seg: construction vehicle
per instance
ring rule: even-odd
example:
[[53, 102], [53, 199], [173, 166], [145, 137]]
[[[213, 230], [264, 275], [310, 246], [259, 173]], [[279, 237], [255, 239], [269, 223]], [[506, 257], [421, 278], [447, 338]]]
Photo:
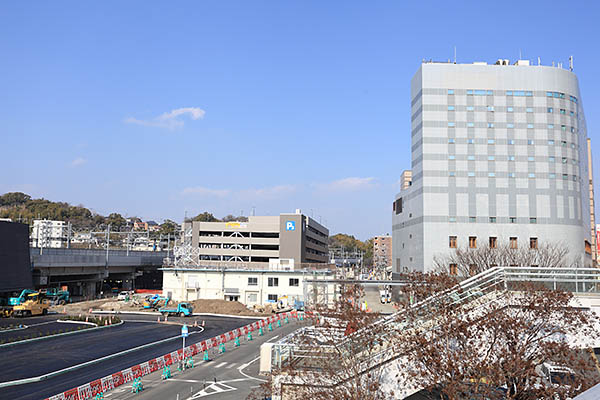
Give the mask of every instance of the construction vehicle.
[[24, 289], [18, 297], [13, 297], [9, 298], [9, 305], [13, 306], [22, 304], [23, 303], [27, 300], [27, 296], [30, 294], [37, 293], [37, 291], [29, 289]]
[[193, 312], [193, 308], [191, 304], [187, 303], [180, 303], [175, 307], [168, 308], [164, 307], [159, 309], [159, 312], [163, 314], [164, 315], [170, 315], [185, 316], [187, 317], [191, 316]]
[[13, 306], [13, 315], [16, 317], [21, 317], [41, 315], [46, 315], [49, 309], [49, 305], [46, 299], [43, 294], [39, 292], [27, 294], [27, 300], [21, 304]]
[[71, 302], [69, 290], [61, 290], [57, 288], [50, 288], [46, 290], [45, 295], [51, 305], [63, 305]]
[[163, 297], [157, 294], [155, 294], [143, 302], [143, 308], [146, 309], [157, 309], [161, 306], [167, 306], [170, 300], [169, 298]]

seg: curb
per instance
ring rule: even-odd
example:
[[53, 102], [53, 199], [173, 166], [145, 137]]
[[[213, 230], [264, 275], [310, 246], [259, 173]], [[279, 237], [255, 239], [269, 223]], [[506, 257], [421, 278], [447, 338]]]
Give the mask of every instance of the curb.
[[[91, 314], [116, 314], [116, 315], [120, 314], [143, 315], [149, 315], [160, 316], [163, 315], [159, 312], [154, 312], [132, 311], [119, 311], [97, 310], [93, 310]], [[269, 317], [267, 316], [245, 316], [224, 314], [212, 313], [192, 313], [192, 316], [211, 316], [226, 317], [244, 319], [255, 319], [259, 320]]]
[[82, 330], [73, 331], [57, 334], [35, 338], [23, 340], [15, 342], [3, 344], [0, 344], [0, 348], [3, 348], [21, 344], [26, 343], [57, 337], [80, 333], [85, 332], [89, 332], [94, 330], [108, 328], [121, 325], [125, 321], [120, 321], [119, 323], [97, 327], [90, 328]]

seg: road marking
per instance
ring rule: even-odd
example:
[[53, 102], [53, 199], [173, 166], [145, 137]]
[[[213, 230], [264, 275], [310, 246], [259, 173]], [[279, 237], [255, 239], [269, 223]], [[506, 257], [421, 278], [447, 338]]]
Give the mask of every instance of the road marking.
[[230, 365], [226, 366], [226, 369], [229, 369], [235, 366], [237, 364], [233, 363], [230, 363]]
[[273, 337], [266, 341], [266, 343], [269, 343], [270, 341], [275, 339], [279, 337], [279, 335], [277, 335]]
[[208, 386], [204, 389], [195, 394], [189, 398], [191, 400], [212, 395], [215, 394], [237, 390], [237, 388], [230, 386], [220, 382], [216, 382], [218, 383], [213, 383]]
[[168, 381], [166, 382], [172, 381], [183, 382], [194, 383], [198, 383], [203, 382], [198, 380], [184, 379], [171, 378], [166, 380]]
[[[0, 382], [0, 388], [9, 386], [13, 386], [37, 382], [65, 373], [91, 365], [126, 354], [142, 349], [173, 340], [178, 339], [182, 336], [178, 335], [170, 338], [163, 339], [158, 341], [146, 344], [133, 348], [125, 350], [82, 363], [35, 377], [21, 379], [12, 381]], [[198, 331], [191, 332], [190, 335], [200, 333], [205, 329], [201, 327]]]
[[215, 366], [214, 368], [219, 368], [227, 364], [227, 362], [221, 362], [221, 363]]
[[251, 379], [263, 382], [267, 382], [267, 381], [262, 379], [253, 377], [243, 372], [243, 369], [247, 368], [249, 365], [260, 359], [260, 356], [243, 365], [238, 368], [238, 372], [244, 376], [250, 379]]

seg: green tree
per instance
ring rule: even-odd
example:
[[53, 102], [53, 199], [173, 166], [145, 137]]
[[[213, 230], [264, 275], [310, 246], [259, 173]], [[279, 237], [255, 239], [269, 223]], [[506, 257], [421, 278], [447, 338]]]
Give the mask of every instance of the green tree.
[[111, 226], [111, 230], [120, 230], [121, 228], [122, 227], [126, 225], [126, 221], [124, 217], [123, 217], [118, 213], [111, 213], [106, 219], [105, 223], [110, 224]]
[[215, 217], [212, 213], [207, 212], [203, 212], [192, 218], [191, 221], [210, 222], [220, 222], [220, 220]]
[[167, 219], [160, 225], [160, 229], [159, 233], [163, 235], [171, 234], [171, 235], [175, 234], [175, 233], [177, 229], [177, 225], [174, 221]]
[[31, 200], [31, 196], [21, 192], [10, 192], [0, 196], [0, 206], [12, 206], [24, 204]]

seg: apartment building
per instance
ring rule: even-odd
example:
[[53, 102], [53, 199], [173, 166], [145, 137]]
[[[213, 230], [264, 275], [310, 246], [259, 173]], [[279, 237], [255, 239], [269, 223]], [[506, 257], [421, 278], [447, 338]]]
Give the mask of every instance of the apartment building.
[[374, 265], [379, 266], [392, 267], [392, 237], [388, 234], [389, 235], [375, 236], [373, 239], [373, 259]]
[[411, 80], [411, 134], [412, 144], [411, 185], [404, 185], [395, 198], [392, 209], [393, 233], [393, 258], [395, 272], [405, 269], [427, 271], [432, 269], [434, 256], [447, 254], [459, 248], [467, 249], [485, 245], [492, 247], [505, 243], [515, 247], [528, 246], [534, 249], [542, 243], [560, 243], [570, 249], [569, 259], [584, 265], [591, 265], [592, 255], [590, 188], [591, 179], [585, 119], [577, 77], [573, 72], [561, 67], [533, 65], [527, 60], [519, 60], [512, 64], [505, 60], [498, 60], [493, 66], [483, 62], [467, 64], [424, 62]]

